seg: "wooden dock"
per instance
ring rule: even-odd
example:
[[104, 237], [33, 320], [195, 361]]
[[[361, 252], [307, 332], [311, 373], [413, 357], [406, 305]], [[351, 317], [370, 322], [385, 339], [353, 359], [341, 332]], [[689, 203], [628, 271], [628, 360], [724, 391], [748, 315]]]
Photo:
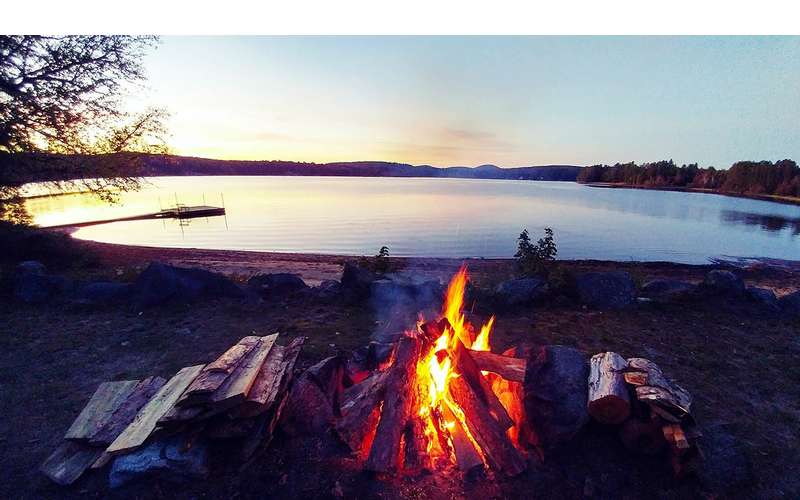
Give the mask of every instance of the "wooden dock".
[[227, 213], [224, 207], [209, 206], [205, 205], [195, 206], [176, 205], [175, 207], [161, 210], [157, 212], [131, 216], [99, 220], [57, 225], [53, 226], [47, 226], [46, 229], [62, 228], [67, 227], [82, 227], [117, 222], [156, 219], [187, 219], [218, 216], [222, 216]]

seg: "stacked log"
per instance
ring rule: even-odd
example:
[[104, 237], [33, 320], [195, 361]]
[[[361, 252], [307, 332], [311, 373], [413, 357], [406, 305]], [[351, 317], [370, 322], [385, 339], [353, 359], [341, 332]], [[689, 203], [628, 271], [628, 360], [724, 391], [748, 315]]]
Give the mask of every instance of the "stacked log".
[[192, 435], [202, 434], [212, 439], [245, 437], [240, 458], [245, 461], [268, 444], [284, 404], [296, 361], [305, 338], [298, 338], [285, 347], [274, 344], [278, 334], [263, 337], [255, 336], [245, 337], [212, 363], [185, 367], [167, 381], [157, 376], [139, 380], [106, 382], [101, 384], [65, 434], [63, 443], [45, 460], [40, 469], [49, 478], [58, 484], [67, 485], [78, 479], [87, 469], [104, 467], [114, 457], [133, 452], [155, 437], [181, 433]]

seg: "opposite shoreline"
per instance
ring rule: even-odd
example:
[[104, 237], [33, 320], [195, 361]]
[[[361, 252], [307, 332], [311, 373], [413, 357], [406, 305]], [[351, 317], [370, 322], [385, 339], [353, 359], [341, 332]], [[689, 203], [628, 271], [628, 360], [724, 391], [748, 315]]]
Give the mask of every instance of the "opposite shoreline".
[[781, 204], [800, 206], [800, 198], [772, 195], [743, 194], [743, 193], [724, 192], [711, 189], [682, 187], [678, 186], [646, 186], [617, 183], [584, 183], [578, 182], [578, 184], [584, 185], [589, 187], [619, 189], [633, 189], [682, 192], [708, 194], [731, 197], [773, 202]]

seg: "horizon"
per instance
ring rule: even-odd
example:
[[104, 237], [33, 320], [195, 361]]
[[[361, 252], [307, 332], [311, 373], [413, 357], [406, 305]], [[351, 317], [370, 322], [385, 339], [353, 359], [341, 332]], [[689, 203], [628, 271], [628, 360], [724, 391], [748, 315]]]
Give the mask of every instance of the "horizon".
[[678, 164], [696, 163], [723, 169], [740, 160], [775, 160], [800, 157], [800, 89], [791, 83], [800, 75], [800, 38], [785, 37], [164, 37], [160, 46], [145, 58], [149, 91], [129, 98], [131, 107], [151, 102], [170, 111], [171, 148], [175, 155], [222, 160], [317, 162], [380, 161], [441, 167], [495, 165], [501, 168], [543, 165], [592, 165], [672, 159]]

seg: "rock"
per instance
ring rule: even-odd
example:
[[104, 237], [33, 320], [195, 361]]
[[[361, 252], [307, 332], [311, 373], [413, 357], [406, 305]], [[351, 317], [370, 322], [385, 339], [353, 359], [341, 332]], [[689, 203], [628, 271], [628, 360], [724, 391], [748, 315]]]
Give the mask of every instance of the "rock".
[[15, 297], [20, 300], [27, 303], [42, 303], [58, 295], [68, 292], [73, 286], [73, 282], [62, 276], [42, 274], [22, 273], [14, 276], [13, 285], [13, 292]]
[[543, 298], [548, 292], [548, 284], [543, 280], [536, 278], [530, 277], [506, 281], [497, 286], [495, 292], [495, 296], [500, 305], [508, 307], [512, 307], [531, 304]]
[[700, 444], [705, 460], [699, 465], [698, 476], [706, 487], [712, 490], [713, 497], [721, 497], [736, 496], [737, 491], [746, 486], [753, 480], [752, 464], [742, 448], [740, 442], [731, 432], [728, 425], [720, 424], [703, 429], [703, 435], [700, 439]]
[[344, 292], [355, 298], [362, 298], [368, 296], [370, 292], [370, 285], [376, 279], [376, 275], [370, 271], [348, 261], [344, 266], [341, 281], [341, 287]]
[[779, 304], [784, 313], [791, 317], [800, 317], [800, 290], [799, 290], [792, 293], [785, 295], [779, 299]]
[[223, 275], [200, 269], [192, 268], [182, 268], [153, 261], [139, 276], [133, 286], [133, 303], [136, 308], [149, 307], [166, 303], [172, 300], [190, 301], [204, 296], [219, 297], [230, 297], [239, 298], [244, 296], [243, 290], [237, 285]]
[[129, 299], [133, 290], [133, 285], [129, 283], [107, 282], [95, 282], [78, 286], [73, 299], [76, 303], [86, 305], [108, 305], [113, 304], [126, 303]]
[[746, 295], [754, 302], [766, 310], [773, 312], [779, 312], [781, 309], [778, 299], [771, 289], [755, 287], [746, 287]]
[[745, 290], [745, 285], [742, 279], [731, 271], [723, 270], [711, 270], [706, 276], [701, 286], [704, 291], [713, 295], [728, 296], [734, 296], [743, 294]]
[[319, 298], [326, 301], [335, 299], [340, 295], [341, 291], [341, 285], [339, 281], [333, 280], [326, 280], [321, 282], [318, 286], [313, 288], [313, 291], [317, 296]]
[[249, 279], [247, 283], [248, 287], [263, 297], [272, 298], [289, 295], [306, 290], [309, 288], [299, 275], [287, 273], [275, 273], [271, 274], [259, 274]]
[[294, 382], [290, 390], [286, 405], [280, 417], [280, 426], [289, 436], [308, 435], [317, 435], [329, 428], [334, 417], [332, 403], [309, 374], [304, 373], [301, 377]]
[[585, 354], [576, 349], [558, 345], [550, 345], [531, 350], [528, 360], [526, 375], [524, 383], [524, 405], [526, 413], [540, 444], [544, 449], [572, 439], [589, 421], [587, 408], [589, 367]]
[[656, 302], [668, 302], [680, 300], [688, 298], [696, 289], [695, 284], [673, 279], [655, 279], [644, 284], [639, 294]]
[[155, 441], [140, 449], [115, 459], [109, 475], [109, 481], [111, 488], [117, 488], [133, 480], [137, 480], [144, 476], [156, 476], [160, 479], [177, 481], [206, 478], [209, 472], [208, 461], [208, 446], [201, 440], [195, 440], [188, 447], [184, 436], [179, 435]]
[[46, 275], [46, 267], [41, 262], [33, 260], [20, 262], [15, 268], [15, 275], [29, 274], [40, 275]]
[[584, 304], [597, 309], [616, 309], [625, 307], [635, 302], [635, 286], [629, 273], [620, 271], [612, 272], [591, 272], [580, 274], [575, 277], [576, 290], [580, 301]]

